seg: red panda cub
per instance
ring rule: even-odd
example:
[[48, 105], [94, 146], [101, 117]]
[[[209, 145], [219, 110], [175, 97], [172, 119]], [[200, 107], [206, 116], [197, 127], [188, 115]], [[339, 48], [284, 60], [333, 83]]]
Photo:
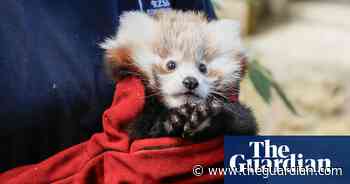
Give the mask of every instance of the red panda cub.
[[116, 35], [105, 40], [101, 45], [105, 52], [105, 60], [108, 73], [117, 81], [127, 76], [137, 76], [142, 79], [146, 88], [146, 102], [143, 114], [126, 128], [132, 140], [150, 137], [175, 136], [199, 141], [221, 135], [255, 135], [257, 131], [256, 121], [251, 111], [246, 107], [238, 102], [230, 102], [228, 97], [239, 90], [239, 84], [241, 77], [243, 47], [240, 39], [239, 24], [231, 20], [216, 20], [208, 22], [206, 17], [200, 13], [176, 11], [161, 11], [151, 16], [142, 12], [132, 12], [124, 13], [120, 18], [120, 26]]

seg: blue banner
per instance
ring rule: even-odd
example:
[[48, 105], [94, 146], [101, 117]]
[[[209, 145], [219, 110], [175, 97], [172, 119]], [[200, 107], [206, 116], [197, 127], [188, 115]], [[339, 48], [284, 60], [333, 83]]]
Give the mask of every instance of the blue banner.
[[286, 184], [346, 184], [350, 183], [350, 177], [348, 173], [350, 170], [350, 137], [340, 136], [274, 136], [236, 137], [233, 136], [229, 137], [225, 137], [225, 168], [208, 168], [210, 174], [218, 174], [225, 175], [225, 183], [243, 183], [247, 184], [251, 183]]

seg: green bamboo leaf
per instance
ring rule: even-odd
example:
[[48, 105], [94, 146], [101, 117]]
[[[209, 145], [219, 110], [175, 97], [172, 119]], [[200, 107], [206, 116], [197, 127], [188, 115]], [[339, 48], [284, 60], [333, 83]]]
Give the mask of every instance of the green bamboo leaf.
[[249, 63], [248, 64], [248, 75], [254, 87], [257, 91], [258, 93], [263, 99], [266, 103], [270, 103], [271, 101], [271, 81], [269, 77], [260, 70], [259, 71], [258, 63], [257, 61], [253, 61]]
[[289, 99], [287, 97], [286, 93], [284, 91], [277, 82], [273, 82], [272, 85], [273, 87], [276, 91], [279, 96], [290, 111], [295, 115], [299, 115], [296, 109]]
[[256, 65], [255, 66], [267, 76], [270, 80], [271, 82], [273, 79], [272, 72], [267, 68], [263, 66], [257, 61], [255, 59]]
[[271, 89], [272, 87], [275, 91], [276, 89], [277, 94], [282, 100], [283, 102], [286, 106], [294, 115], [298, 115], [298, 113], [296, 109], [289, 99], [288, 98], [286, 94], [280, 85], [275, 81], [271, 72], [271, 71], [266, 68], [260, 64], [257, 60], [254, 60], [248, 64], [248, 74], [252, 82], [254, 87], [257, 91], [259, 95], [263, 98], [266, 103], [270, 103], [271, 101]]

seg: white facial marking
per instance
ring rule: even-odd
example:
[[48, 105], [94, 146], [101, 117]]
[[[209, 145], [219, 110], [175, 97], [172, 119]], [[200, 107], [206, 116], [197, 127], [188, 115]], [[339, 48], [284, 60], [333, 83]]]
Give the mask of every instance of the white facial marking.
[[[171, 72], [169, 74], [159, 75], [159, 80], [161, 88], [162, 93], [167, 104], [171, 107], [176, 107], [182, 105], [187, 102], [191, 101], [192, 102], [199, 102], [204, 100], [209, 96], [211, 86], [211, 82], [206, 74], [200, 73], [198, 68], [199, 64], [194, 62], [186, 61], [177, 62], [175, 61], [180, 61], [172, 57], [172, 59], [167, 59], [163, 61], [166, 65], [166, 62], [171, 60], [174, 61], [176, 62], [176, 68]], [[192, 77], [198, 81], [198, 87], [192, 90], [186, 88], [183, 83], [186, 77]], [[191, 92], [194, 94], [193, 96], [184, 94], [187, 92]]]

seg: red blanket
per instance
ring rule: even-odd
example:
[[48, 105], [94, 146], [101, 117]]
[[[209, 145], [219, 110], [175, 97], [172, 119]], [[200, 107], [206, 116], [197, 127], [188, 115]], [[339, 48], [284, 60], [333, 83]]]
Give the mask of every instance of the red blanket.
[[130, 142], [127, 133], [121, 130], [121, 126], [133, 120], [143, 109], [145, 101], [145, 94], [144, 87], [140, 80], [136, 78], [127, 78], [118, 83], [116, 92], [111, 107], [104, 112], [103, 117], [103, 124], [104, 132], [93, 135], [90, 140], [63, 151], [40, 163], [28, 166], [21, 167], [11, 170], [0, 175], [0, 183], [14, 183], [18, 184], [33, 183], [57, 183], [61, 184], [66, 183], [75, 183], [79, 184], [92, 183], [105, 183], [109, 184], [126, 183], [209, 183], [222, 182], [224, 177], [210, 175], [206, 173], [202, 176], [194, 176], [192, 172], [193, 166], [199, 164], [206, 167], [215, 166], [219, 167], [223, 164], [224, 154], [223, 136], [197, 145], [177, 138], [167, 138], [147, 139]]

